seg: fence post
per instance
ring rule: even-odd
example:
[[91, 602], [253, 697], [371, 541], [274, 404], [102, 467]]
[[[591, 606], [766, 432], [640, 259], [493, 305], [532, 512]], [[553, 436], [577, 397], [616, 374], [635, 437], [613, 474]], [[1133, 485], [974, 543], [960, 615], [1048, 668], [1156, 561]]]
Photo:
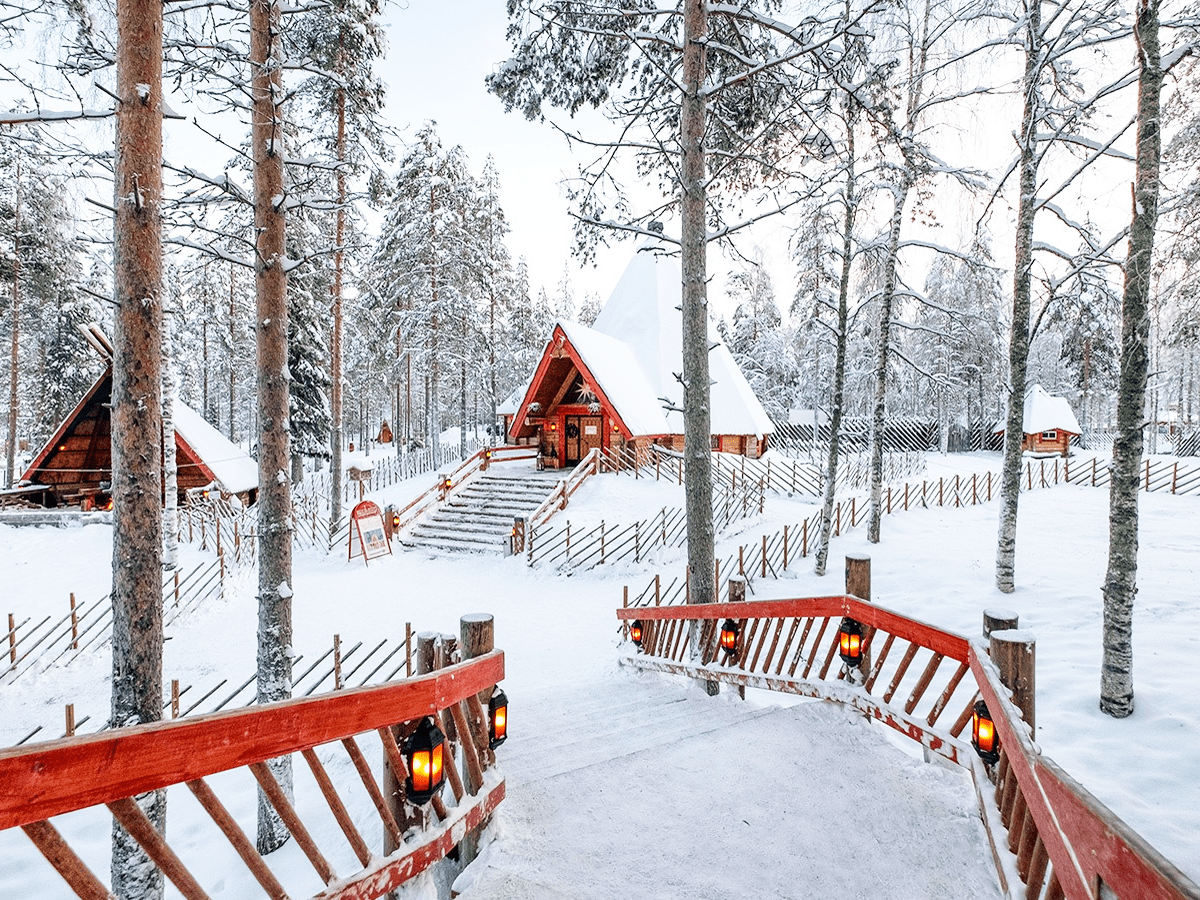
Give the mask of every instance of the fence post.
[[1096, 487], [1097, 463], [1097, 458], [1093, 455], [1092, 464], [1091, 486]]
[[1178, 460], [1174, 464], [1172, 479], [1171, 493], [1175, 495], [1176, 491], [1178, 470]]
[[171, 679], [171, 719], [179, 718], [180, 710], [180, 687], [178, 679]]
[[605, 522], [602, 519], [600, 527], [601, 531], [600, 544], [600, 563], [604, 564], [606, 560]]
[[[460, 645], [461, 657], [464, 662], [491, 652], [494, 648], [494, 617], [489, 614], [473, 614], [460, 617]], [[478, 852], [478, 830], [467, 833], [460, 845], [460, 862], [465, 867], [474, 860]], [[465, 774], [467, 792], [474, 797], [483, 785], [476, 783], [469, 765]], [[473, 740], [469, 733], [461, 736], [463, 741]]]
[[76, 600], [74, 592], [70, 592], [70, 610], [72, 637], [71, 650], [78, 650], [78, 618]]
[[661, 593], [660, 574], [655, 574], [655, 605], [656, 607], [661, 605]]
[[340, 634], [335, 633], [333, 637], [333, 663], [334, 685], [334, 690], [340, 690], [342, 686], [341, 681], [341, 661]]
[[992, 474], [989, 469], [987, 473], [987, 498], [990, 503], [992, 499]]
[[569, 519], [566, 524], [565, 537], [565, 559], [568, 564], [570, 561], [571, 530], [570, 522]]
[[739, 544], [738, 551], [738, 574], [744, 577], [745, 573], [744, 566], [744, 546]]
[[1145, 488], [1146, 492], [1150, 492], [1150, 460], [1146, 458], [1145, 465]]
[[74, 704], [65, 704], [65, 717], [66, 737], [74, 736], [76, 727]]
[[17, 659], [16, 648], [16, 627], [14, 615], [10, 612], [8, 615], [8, 636], [10, 663], [10, 668], [15, 671]]
[[635, 563], [640, 563], [640, 520], [635, 522]]
[[765, 580], [767, 573], [767, 536], [765, 533], [762, 537], [762, 545], [761, 558], [762, 562], [761, 569], [761, 577]]
[[808, 520], [806, 517], [803, 521], [802, 546], [802, 558], [807, 557], [808, 533]]
[[836, 505], [835, 512], [835, 536], [840, 536], [841, 512], [841, 501]]
[[983, 613], [983, 624], [982, 633], [984, 638], [990, 638], [992, 631], [1004, 631], [1018, 628], [1019, 617], [1016, 613], [1005, 609], [985, 609]]
[[515, 516], [512, 531], [510, 538], [510, 555], [517, 555], [524, 552], [526, 543], [526, 534], [527, 518], [520, 516]]
[[[869, 602], [871, 601], [871, 557], [866, 554], [846, 554], [845, 559], [845, 594]], [[862, 652], [859, 662], [859, 671], [866, 674], [871, 670], [869, 641], [875, 629], [869, 626], [864, 631]]]
[[999, 670], [1001, 681], [1012, 693], [1012, 701], [1022, 713], [1024, 720], [1029, 727], [1031, 737], [1035, 737], [1035, 656], [1036, 642], [1031, 632], [1014, 629], [993, 631], [989, 637], [989, 654]]
[[[744, 576], [731, 576], [728, 582], [728, 603], [734, 603], [744, 602], [746, 598], [746, 581]], [[745, 700], [745, 685], [737, 685], [737, 693], [740, 699]], [[740, 627], [745, 630], [746, 620], [741, 620]], [[738, 662], [737, 658], [729, 661], [732, 662]], [[741, 655], [745, 654], [744, 648]]]
[[887, 488], [887, 503], [886, 510], [889, 515], [892, 513], [892, 487], [889, 485]]
[[783, 570], [787, 572], [788, 564], [788, 555], [789, 533], [788, 525], [785, 524], [783, 528], [783, 558], [782, 562]]

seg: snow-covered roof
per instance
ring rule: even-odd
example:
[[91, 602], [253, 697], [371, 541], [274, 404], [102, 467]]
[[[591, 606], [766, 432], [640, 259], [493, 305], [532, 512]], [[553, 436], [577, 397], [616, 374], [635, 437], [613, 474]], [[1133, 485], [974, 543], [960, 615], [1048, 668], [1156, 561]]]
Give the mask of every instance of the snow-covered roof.
[[[656, 243], [649, 242], [639, 248], [597, 318], [592, 330], [627, 345], [642, 371], [652, 399], [662, 409], [660, 398], [667, 398], [673, 407], [682, 408], [682, 388], [675, 376], [682, 368], [682, 280], [680, 264], [676, 257], [666, 255]], [[763, 435], [775, 431], [771, 421], [710, 321], [709, 342], [714, 346], [709, 355], [711, 386], [711, 431], [715, 434]], [[667, 433], [683, 433], [682, 414], [667, 411]], [[657, 433], [635, 429], [633, 433]]]
[[[1082, 434], [1079, 424], [1066, 398], [1050, 395], [1040, 385], [1036, 384], [1029, 387], [1025, 396], [1023, 418], [1023, 429], [1026, 434], [1038, 433], [1053, 430], [1060, 430], [1075, 434]], [[994, 432], [1001, 433], [1005, 430], [1006, 421], [1002, 419], [994, 426]]]
[[633, 435], [657, 435], [675, 433], [656, 391], [630, 345], [594, 329], [574, 322], [561, 321], [558, 323], [622, 421]]
[[230, 493], [241, 493], [258, 487], [258, 466], [257, 462], [213, 427], [198, 413], [179, 400], [174, 405], [174, 425], [177, 435], [189, 446], [199, 459], [214, 475], [219, 487]]
[[519, 410], [522, 401], [529, 388], [532, 378], [532, 373], [519, 387], [502, 402], [498, 405], [496, 411], [498, 415], [504, 415], [515, 416]]

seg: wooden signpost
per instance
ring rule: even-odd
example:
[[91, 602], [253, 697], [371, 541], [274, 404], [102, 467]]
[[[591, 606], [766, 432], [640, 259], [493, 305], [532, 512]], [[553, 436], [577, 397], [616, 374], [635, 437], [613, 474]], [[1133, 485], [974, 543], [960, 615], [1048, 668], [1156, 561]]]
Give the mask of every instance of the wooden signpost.
[[[351, 512], [351, 527], [348, 539], [348, 560], [362, 554], [365, 563], [372, 559], [391, 554], [390, 541], [385, 530], [382, 512], [376, 504], [370, 501], [362, 501]], [[354, 552], [356, 541], [360, 549], [359, 555]]]

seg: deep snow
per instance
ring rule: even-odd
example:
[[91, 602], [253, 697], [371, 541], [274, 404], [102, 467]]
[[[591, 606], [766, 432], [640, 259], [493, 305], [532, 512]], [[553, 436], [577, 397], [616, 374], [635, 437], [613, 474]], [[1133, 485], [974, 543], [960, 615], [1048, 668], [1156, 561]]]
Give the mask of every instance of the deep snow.
[[[1064, 486], [1022, 495], [1018, 531], [1016, 594], [1001, 595], [992, 587], [997, 504], [961, 509], [915, 510], [885, 518], [881, 544], [868, 545], [861, 527], [834, 540], [829, 577], [819, 579], [811, 573], [811, 559], [795, 562], [784, 580], [755, 583], [756, 598], [840, 593], [842, 555], [853, 552], [872, 555], [874, 602], [970, 636], [978, 635], [983, 608], [1011, 607], [1037, 638], [1038, 741], [1045, 751], [1194, 879], [1200, 880], [1200, 715], [1195, 700], [1200, 644], [1200, 544], [1195, 538], [1200, 498], [1143, 493], [1138, 607], [1135, 616], [1136, 714], [1120, 722], [1099, 714], [1100, 592], [1107, 546], [1107, 490]], [[404, 624], [457, 635], [459, 616], [484, 610], [496, 616], [496, 644], [505, 650], [514, 737], [499, 755], [519, 747], [523, 705], [638, 678], [618, 669], [616, 619], [623, 584], [638, 592], [657, 572], [672, 578], [684, 569], [683, 550], [658, 553], [658, 558], [568, 574], [525, 566], [520, 558], [436, 556], [409, 550], [366, 567], [335, 549], [327, 558], [298, 553], [294, 570], [296, 651], [319, 655], [341, 633], [343, 642], [404, 633]], [[111, 528], [21, 529], [0, 525], [0, 553], [7, 570], [0, 611], [28, 615], [66, 612], [69, 590], [87, 602], [108, 592]], [[165, 677], [200, 686], [247, 677], [254, 669], [255, 616], [252, 572], [236, 575], [225, 598], [179, 622], [166, 646]], [[62, 704], [75, 702], [77, 719], [91, 714], [86, 732], [107, 715], [109, 660], [105, 651], [0, 688], [0, 744], [12, 743], [41, 723], [52, 737], [62, 733]], [[588, 481], [563, 515], [575, 522], [623, 523], [683, 500], [679, 487], [615, 474]], [[0, 834], [0, 896], [57, 896], [61, 884], [21, 834]], [[720, 554], [809, 514], [810, 502], [767, 496], [767, 514], [719, 543]], [[518, 773], [514, 770], [509, 799], [498, 818], [499, 858], [519, 859], [531, 834], [519, 828]], [[930, 456], [930, 474], [998, 468], [997, 454]], [[817, 817], [840, 842], [848, 831], [831, 802], [822, 808], [796, 810], [781, 832]], [[605, 842], [653, 840], [654, 833], [631, 833], [628, 820], [601, 816], [593, 821]], [[84, 843], [97, 871], [106, 872], [107, 826], [83, 822]], [[733, 855], [739, 878], [767, 887], [764, 862]], [[424, 476], [381, 492], [377, 499], [394, 503], [426, 488], [433, 478]], [[190, 830], [196, 806], [172, 794], [171, 829]], [[698, 771], [720, 765], [709, 753], [682, 745], [669, 751], [684, 754]], [[875, 743], [888, 750], [887, 729], [863, 728]], [[654, 897], [652, 871], [613, 884], [643, 883]], [[233, 879], [216, 896], [241, 896]], [[674, 828], [674, 812], [664, 807], [662, 828]], [[219, 858], [204, 867], [223, 877]], [[656, 758], [645, 763], [658, 773], [666, 763]], [[826, 855], [830, 873], [841, 864]], [[424, 881], [416, 894], [434, 889]]]

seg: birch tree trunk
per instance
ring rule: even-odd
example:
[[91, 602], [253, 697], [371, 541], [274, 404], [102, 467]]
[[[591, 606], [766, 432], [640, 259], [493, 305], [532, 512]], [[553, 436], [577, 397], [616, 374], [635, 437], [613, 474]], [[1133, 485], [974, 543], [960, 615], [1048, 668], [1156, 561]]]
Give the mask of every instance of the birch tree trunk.
[[[291, 498], [289, 476], [289, 392], [287, 362], [288, 317], [285, 236], [282, 102], [284, 98], [279, 5], [273, 0], [250, 0], [252, 86], [252, 147], [256, 235], [256, 319], [259, 494], [259, 547], [257, 673], [257, 700], [263, 704], [291, 696], [292, 592]], [[257, 847], [264, 854], [279, 848], [290, 835], [260, 788], [259, 793]], [[270, 768], [286, 793], [291, 796], [291, 759], [284, 757], [270, 761]]]
[[885, 266], [885, 279], [881, 298], [875, 369], [876, 382], [870, 450], [870, 476], [871, 488], [867, 538], [871, 543], [879, 543], [882, 515], [883, 449], [885, 429], [887, 374], [890, 357], [890, 326], [897, 279], [898, 256], [904, 208], [912, 181], [911, 169], [906, 160], [905, 168], [900, 174], [898, 183], [892, 187], [894, 206], [891, 220]]
[[1040, 0], [1031, 0], [1028, 10], [1025, 71], [1023, 76], [1024, 104], [1020, 137], [1019, 194], [1015, 244], [1013, 304], [1009, 352], [1009, 390], [1000, 491], [1000, 505], [996, 568], [996, 585], [1001, 592], [1010, 593], [1015, 589], [1015, 548], [1022, 454], [1023, 418], [1029, 348], [1029, 330], [1033, 252], [1033, 233], [1039, 160], [1037, 153], [1037, 129], [1041, 107], [1038, 80], [1040, 71], [1039, 60], [1042, 45]]
[[[162, 705], [162, 617], [161, 594], [162, 546], [162, 266], [162, 4], [153, 0], [117, 0], [117, 95], [114, 185], [114, 293], [116, 302], [111, 419], [113, 526], [112, 644], [113, 666], [111, 723], [118, 727], [160, 720]], [[144, 900], [163, 897], [163, 876], [132, 838], [113, 821], [111, 869], [112, 891], [116, 897]], [[136, 798], [159, 831], [165, 830], [166, 796], [162, 790]]]
[[[825, 576], [831, 535], [839, 452], [841, 420], [843, 415], [848, 315], [848, 296], [851, 272], [853, 228], [857, 200], [855, 159], [854, 114], [849, 117], [847, 132], [847, 169], [844, 202], [845, 208], [842, 249], [842, 269], [840, 273], [833, 398], [830, 426], [830, 442], [822, 506], [819, 540], [814, 569], [818, 576]], [[814, 414], [814, 445], [816, 440], [817, 426]]]
[[[344, 441], [343, 424], [342, 357], [344, 245], [345, 235], [345, 210], [347, 199], [346, 178], [344, 168], [346, 161], [346, 99], [344, 89], [339, 89], [337, 96], [337, 157], [339, 165], [337, 175], [337, 208], [335, 222], [335, 238], [331, 349], [331, 477], [329, 533], [331, 542], [340, 528], [342, 508], [343, 477], [344, 473], [342, 451]], [[343, 61], [339, 51], [339, 67]]]
[[[710, 382], [706, 286], [706, 174], [704, 145], [706, 102], [702, 92], [706, 76], [707, 15], [703, 0], [684, 0], [683, 91], [680, 120], [682, 153], [681, 180], [682, 360], [684, 386], [685, 494], [691, 594], [692, 603], [710, 603], [716, 600], [714, 534], [712, 515], [712, 483]], [[699, 629], [693, 628], [690, 641], [693, 655], [699, 653]], [[705, 682], [708, 694], [716, 694], [720, 685], [716, 682]]]
[[11, 330], [10, 371], [10, 403], [8, 415], [8, 442], [6, 458], [6, 487], [16, 487], [16, 454], [18, 441], [17, 430], [19, 414], [19, 355], [20, 271], [21, 189], [20, 159], [18, 155], [16, 162], [13, 244], [13, 264], [11, 298], [12, 321]]
[[1163, 78], [1158, 31], [1159, 0], [1138, 0], [1134, 33], [1139, 47], [1139, 80], [1136, 177], [1122, 307], [1121, 358], [1117, 412], [1117, 435], [1114, 441], [1110, 493], [1110, 530], [1108, 563], [1104, 586], [1103, 660], [1101, 673], [1100, 710], [1116, 718], [1126, 717], [1134, 711], [1132, 664], [1132, 611], [1137, 589], [1138, 510], [1137, 499], [1143, 444], [1144, 411], [1148, 369], [1149, 301], [1152, 257], [1160, 186], [1159, 179], [1161, 145], [1160, 98]]

